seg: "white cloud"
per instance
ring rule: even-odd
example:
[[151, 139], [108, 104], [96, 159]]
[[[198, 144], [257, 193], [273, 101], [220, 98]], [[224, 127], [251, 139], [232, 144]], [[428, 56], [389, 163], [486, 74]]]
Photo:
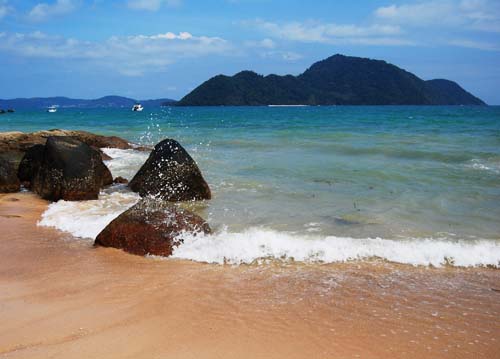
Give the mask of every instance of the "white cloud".
[[33, 21], [42, 21], [46, 20], [51, 17], [59, 15], [63, 15], [71, 12], [75, 10], [79, 5], [79, 1], [75, 0], [58, 0], [51, 4], [45, 3], [39, 3], [32, 8], [27, 17]]
[[445, 0], [434, 0], [430, 1], [399, 5], [393, 5], [377, 8], [374, 14], [379, 20], [383, 20], [395, 24], [403, 24], [409, 26], [418, 26], [433, 27], [450, 26], [482, 31], [500, 32], [500, 2], [497, 0], [463, 0], [459, 1]]
[[79, 61], [91, 62], [129, 76], [139, 76], [147, 72], [155, 72], [164, 70], [168, 65], [185, 58], [191, 58], [209, 55], [222, 55], [231, 54], [231, 45], [225, 40], [218, 37], [194, 36], [187, 32], [176, 34], [170, 32], [150, 36], [144, 35], [138, 35], [123, 37], [114, 36], [102, 42], [90, 42], [56, 36], [50, 36], [40, 32], [25, 34], [5, 34], [0, 44], [0, 51], [25, 57], [57, 59], [71, 59]]
[[264, 39], [259, 41], [248, 41], [244, 44], [249, 47], [260, 48], [270, 49], [274, 49], [276, 47], [276, 43], [271, 39], [267, 38]]
[[276, 23], [260, 20], [243, 22], [246, 25], [253, 26], [271, 36], [285, 40], [310, 43], [341, 44], [385, 45], [412, 45], [413, 42], [400, 38], [402, 31], [399, 25], [383, 25], [375, 24], [370, 26], [344, 25], [329, 23], [308, 22], [308, 23], [295, 22], [283, 23]]
[[497, 45], [489, 42], [472, 40], [464, 39], [457, 39], [455, 40], [451, 40], [448, 44], [453, 46], [469, 48], [482, 50], [489, 51], [500, 51], [500, 46]]
[[9, 6], [7, 0], [0, 0], [0, 20], [6, 16], [13, 11], [12, 7]]
[[128, 0], [127, 4], [129, 8], [139, 10], [156, 11], [160, 9], [162, 5], [166, 5], [172, 7], [176, 7], [181, 5], [182, 1], [180, 0]]

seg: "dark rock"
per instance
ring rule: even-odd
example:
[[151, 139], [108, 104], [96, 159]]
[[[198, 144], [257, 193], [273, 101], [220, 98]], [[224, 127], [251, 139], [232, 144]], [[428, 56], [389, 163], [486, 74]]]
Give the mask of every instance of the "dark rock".
[[183, 234], [188, 233], [194, 234], [211, 232], [209, 225], [202, 218], [191, 212], [164, 201], [152, 199], [143, 199], [112, 221], [96, 238], [95, 245], [118, 248], [133, 254], [142, 255], [150, 254], [154, 255], [167, 256], [171, 255], [174, 248], [183, 242]]
[[9, 113], [13, 113], [16, 111], [13, 109], [8, 109], [7, 112]]
[[14, 164], [6, 159], [1, 157], [0, 158], [0, 192], [5, 193], [18, 192], [20, 189], [20, 182], [17, 176], [17, 172]]
[[102, 161], [107, 161], [112, 159], [112, 157], [108, 155], [99, 148], [93, 146], [91, 147], [95, 149], [100, 153]]
[[45, 145], [38, 144], [33, 146], [27, 150], [19, 165], [18, 172], [18, 177], [21, 182], [30, 182], [33, 178], [40, 167], [44, 155]]
[[128, 184], [129, 181], [127, 179], [120, 176], [118, 177], [116, 177], [113, 181], [113, 183], [118, 184]]
[[42, 153], [38, 148], [29, 152], [31, 159], [25, 157], [21, 162], [26, 165], [20, 166], [19, 173], [23, 179], [31, 182], [31, 189], [45, 199], [56, 201], [61, 199], [66, 200], [84, 200], [97, 199], [101, 188], [113, 182], [112, 176], [109, 170], [102, 161], [99, 152], [82, 142], [70, 137], [49, 137]]
[[141, 197], [150, 196], [170, 201], [181, 201], [211, 199], [211, 194], [210, 189], [203, 177], [196, 163], [181, 145], [177, 141], [170, 139], [166, 139], [155, 146], [148, 159], [131, 181], [130, 180], [129, 186], [134, 192], [138, 192]]
[[[31, 133], [15, 132], [0, 132], [0, 153], [3, 157], [7, 157], [17, 167], [28, 149], [37, 144], [45, 144], [48, 137], [53, 136], [66, 136], [73, 137], [97, 149], [107, 147], [126, 149], [133, 147], [125, 140], [115, 136], [103, 136], [84, 131], [77, 131], [54, 129], [44, 131], [40, 131]], [[102, 152], [103, 161], [110, 159]]]

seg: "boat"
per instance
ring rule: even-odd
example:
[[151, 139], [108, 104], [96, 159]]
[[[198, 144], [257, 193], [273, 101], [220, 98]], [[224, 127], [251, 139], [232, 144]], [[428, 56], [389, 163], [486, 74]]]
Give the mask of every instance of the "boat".
[[132, 110], [133, 111], [140, 112], [144, 109], [142, 105], [139, 103], [137, 103], [133, 105]]
[[15, 111], [15, 110], [11, 108], [12, 109], [8, 109], [7, 112], [10, 113], [14, 113]]
[[58, 112], [57, 111], [57, 106], [55, 105], [51, 105], [53, 106], [49, 106], [47, 109], [47, 112], [52, 113]]

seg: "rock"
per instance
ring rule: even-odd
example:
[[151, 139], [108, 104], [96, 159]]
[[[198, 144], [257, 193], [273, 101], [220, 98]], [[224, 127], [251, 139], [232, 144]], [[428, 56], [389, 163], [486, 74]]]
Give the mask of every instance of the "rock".
[[[31, 133], [15, 132], [4, 132], [0, 133], [0, 152], [17, 166], [28, 149], [37, 144], [45, 144], [48, 137], [53, 136], [66, 136], [73, 137], [97, 149], [106, 147], [124, 149], [129, 149], [133, 147], [124, 139], [114, 136], [105, 136], [93, 134], [85, 131], [77, 131], [53, 129], [46, 131], [40, 131]], [[111, 159], [102, 152], [103, 160]]]
[[92, 146], [92, 148], [96, 149], [100, 154], [103, 161], [107, 161], [112, 159], [112, 157], [108, 155], [100, 149]]
[[204, 219], [189, 211], [180, 208], [173, 204], [155, 199], [141, 199], [138, 203], [113, 220], [96, 238], [95, 245], [122, 249], [132, 254], [143, 255], [149, 254], [163, 256], [168, 256], [172, 254], [174, 248], [183, 242], [183, 234], [211, 233], [210, 227]]
[[5, 193], [18, 192], [20, 189], [20, 182], [17, 176], [16, 166], [11, 162], [4, 158], [0, 157], [0, 193]]
[[171, 139], [166, 139], [155, 146], [148, 159], [131, 181], [130, 180], [129, 186], [134, 192], [138, 192], [141, 197], [150, 196], [170, 201], [181, 201], [211, 199], [211, 190], [203, 177], [196, 163], [180, 144], [176, 141]]
[[120, 176], [116, 177], [113, 181], [113, 183], [118, 184], [128, 184], [129, 181], [126, 179]]
[[112, 183], [113, 179], [109, 170], [102, 161], [99, 152], [82, 142], [70, 137], [60, 137], [56, 136], [48, 138], [43, 150], [36, 146], [28, 151], [22, 161], [18, 172], [23, 181], [30, 181], [31, 189], [45, 199], [56, 201], [61, 199], [71, 201], [97, 199], [101, 188]]
[[40, 166], [44, 155], [45, 145], [38, 144], [33, 146], [27, 150], [19, 165], [18, 172], [18, 177], [21, 182], [30, 182], [35, 175], [37, 170]]

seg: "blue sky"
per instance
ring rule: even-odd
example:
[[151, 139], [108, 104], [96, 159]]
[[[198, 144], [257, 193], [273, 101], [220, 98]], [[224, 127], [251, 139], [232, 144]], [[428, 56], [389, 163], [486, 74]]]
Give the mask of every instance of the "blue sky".
[[70, 97], [93, 98], [111, 94], [123, 95], [139, 99], [166, 97], [179, 99], [202, 82], [219, 73], [231, 75], [246, 68], [264, 74], [299, 74], [316, 61], [338, 53], [386, 60], [410, 71], [424, 79], [447, 78], [455, 81], [490, 104], [500, 104], [500, 0], [371, 0], [330, 1], [260, 0], [44, 0], [0, 0], [0, 61], [1, 77], [0, 98], [65, 95]]

